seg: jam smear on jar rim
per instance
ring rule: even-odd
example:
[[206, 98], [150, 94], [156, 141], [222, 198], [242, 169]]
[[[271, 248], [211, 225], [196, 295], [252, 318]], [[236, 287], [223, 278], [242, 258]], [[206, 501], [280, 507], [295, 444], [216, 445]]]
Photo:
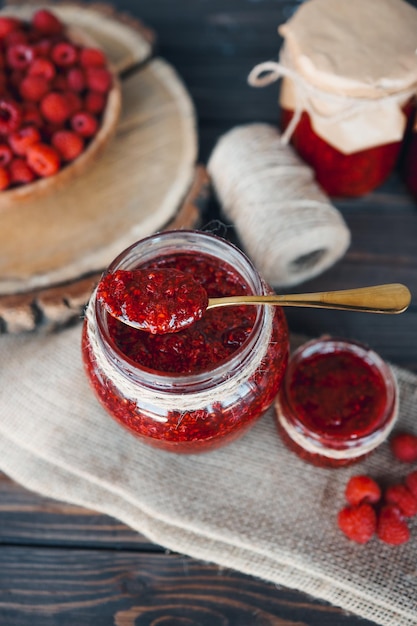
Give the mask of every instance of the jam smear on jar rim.
[[203, 316], [208, 302], [207, 292], [194, 278], [191, 274], [178, 271], [172, 268], [157, 268], [153, 269], [120, 270], [104, 275], [97, 288], [97, 298], [103, 305], [110, 315], [124, 323], [140, 330], [154, 334], [174, 333], [193, 324]]

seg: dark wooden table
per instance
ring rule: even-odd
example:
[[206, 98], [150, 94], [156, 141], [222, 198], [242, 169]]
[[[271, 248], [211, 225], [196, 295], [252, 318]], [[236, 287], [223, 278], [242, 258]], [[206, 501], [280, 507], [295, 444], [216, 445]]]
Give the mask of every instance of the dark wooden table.
[[[0, 626], [111, 626], [164, 626], [365, 626], [371, 623], [302, 594], [169, 552], [151, 543], [116, 520], [75, 506], [39, 497], [0, 475]], [[159, 53], [175, 66], [184, 80], [195, 102], [199, 121], [200, 160], [205, 163], [217, 138], [228, 129], [238, 124], [254, 121], [277, 122], [276, 87], [256, 91], [246, 85], [248, 71], [258, 62], [276, 57], [280, 41], [275, 26], [288, 18], [300, 1], [286, 0], [117, 0], [117, 7], [141, 18], [158, 33]], [[344, 259], [323, 275], [303, 285], [302, 290], [345, 288], [381, 282], [405, 282], [417, 297], [417, 205], [407, 194], [396, 172], [384, 186], [360, 200], [336, 202], [351, 230], [352, 244]], [[288, 310], [288, 318], [291, 330], [315, 336], [325, 331], [365, 341], [388, 360], [417, 372], [417, 305], [413, 303], [403, 316], [372, 316], [337, 312]], [[214, 202], [204, 220], [218, 219], [219, 214]]]

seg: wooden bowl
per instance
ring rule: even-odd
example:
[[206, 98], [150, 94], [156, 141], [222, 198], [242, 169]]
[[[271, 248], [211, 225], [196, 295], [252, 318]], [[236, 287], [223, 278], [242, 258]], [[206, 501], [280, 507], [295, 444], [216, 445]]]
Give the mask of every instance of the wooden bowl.
[[[10, 209], [18, 209], [19, 204], [32, 200], [65, 187], [75, 177], [85, 172], [104, 150], [114, 133], [119, 119], [121, 108], [121, 85], [117, 74], [111, 64], [107, 64], [107, 68], [111, 72], [113, 79], [111, 88], [107, 95], [107, 103], [101, 118], [101, 123], [98, 131], [80, 155], [70, 163], [66, 164], [55, 174], [49, 177], [41, 178], [31, 183], [21, 185], [17, 187], [0, 191], [0, 212]], [[68, 35], [73, 42], [92, 47], [99, 47], [92, 37], [79, 29], [69, 28]]]

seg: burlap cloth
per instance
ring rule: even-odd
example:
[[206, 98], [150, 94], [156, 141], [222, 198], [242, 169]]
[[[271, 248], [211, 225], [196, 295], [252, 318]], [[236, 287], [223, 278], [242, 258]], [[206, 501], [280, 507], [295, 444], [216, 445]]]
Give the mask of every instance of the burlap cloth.
[[[220, 450], [200, 455], [180, 456], [150, 448], [125, 431], [110, 418], [98, 404], [84, 375], [80, 354], [80, 325], [53, 335], [7, 336], [1, 337], [0, 366], [0, 467], [11, 477], [26, 487], [42, 494], [95, 509], [116, 517], [167, 548], [244, 572], [273, 582], [302, 590], [381, 624], [393, 626], [417, 625], [417, 520], [410, 522], [412, 540], [401, 547], [390, 547], [374, 539], [364, 547], [344, 539], [335, 522], [337, 511], [343, 504], [343, 491], [347, 479], [352, 473], [367, 472], [384, 482], [400, 480], [408, 469], [394, 460], [386, 443], [367, 460], [349, 469], [327, 470], [307, 465], [283, 446], [276, 432], [271, 410], [243, 438]], [[401, 393], [400, 425], [417, 433], [417, 377], [396, 367]]]

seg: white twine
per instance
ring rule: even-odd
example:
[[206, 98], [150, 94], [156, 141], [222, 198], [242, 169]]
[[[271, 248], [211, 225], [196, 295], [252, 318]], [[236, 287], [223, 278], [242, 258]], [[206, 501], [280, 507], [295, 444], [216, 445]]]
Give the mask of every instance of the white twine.
[[[284, 77], [291, 80], [294, 88], [295, 102], [294, 114], [282, 135], [281, 140], [284, 145], [288, 144], [304, 110], [312, 118], [325, 120], [330, 119], [336, 124], [361, 113], [372, 107], [376, 98], [380, 102], [398, 103], [399, 107], [415, 95], [416, 86], [396, 93], [388, 93], [381, 88], [379, 94], [375, 98], [350, 96], [345, 93], [341, 93], [326, 91], [315, 86], [300, 75], [295, 68], [288, 48], [284, 45], [280, 51], [279, 62], [267, 61], [256, 65], [249, 74], [248, 83], [254, 87], [264, 87]], [[324, 108], [319, 109], [315, 103], [325, 103], [337, 106], [338, 112], [324, 113]]]
[[151, 412], [149, 416], [160, 421], [167, 421], [165, 417], [154, 417], [153, 412], [179, 411], [180, 412], [197, 410], [209, 407], [216, 402], [221, 403], [229, 398], [240, 394], [239, 388], [250, 380], [254, 373], [260, 368], [269, 348], [272, 333], [273, 313], [272, 307], [264, 307], [264, 324], [259, 337], [250, 355], [235, 374], [226, 369], [225, 379], [221, 383], [212, 385], [205, 391], [180, 393], [174, 388], [167, 390], [160, 390], [155, 387], [151, 388], [144, 383], [131, 378], [126, 367], [123, 363], [117, 362], [118, 367], [110, 360], [103, 347], [103, 343], [99, 338], [95, 314], [96, 290], [91, 297], [85, 314], [87, 326], [87, 335], [94, 364], [98, 371], [114, 385], [121, 397], [134, 402], [140, 410]]
[[280, 135], [275, 127], [267, 124], [251, 124], [234, 128], [220, 138], [209, 160], [208, 169], [218, 198], [224, 214], [233, 222], [243, 247], [268, 283], [274, 286], [295, 285], [317, 275], [329, 267], [345, 253], [350, 243], [350, 233], [342, 217], [315, 181], [313, 170], [302, 161], [291, 147], [282, 143]]
[[287, 419], [278, 396], [275, 402], [275, 409], [279, 423], [292, 441], [306, 452], [337, 460], [352, 459], [368, 454], [386, 440], [394, 426], [398, 415], [398, 410], [399, 404], [397, 382], [395, 382], [395, 402], [393, 410], [393, 417], [380, 432], [373, 437], [366, 443], [362, 443], [354, 447], [341, 450], [339, 449], [325, 448], [318, 443], [305, 435]]

